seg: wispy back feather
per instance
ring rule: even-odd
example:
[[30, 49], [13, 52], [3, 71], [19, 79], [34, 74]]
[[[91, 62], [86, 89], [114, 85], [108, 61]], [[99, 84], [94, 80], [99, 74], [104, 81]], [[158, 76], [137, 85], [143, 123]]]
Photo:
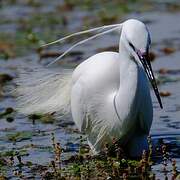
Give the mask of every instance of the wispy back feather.
[[41, 113], [50, 113], [57, 112], [62, 114], [66, 114], [70, 113], [70, 98], [71, 84], [72, 70], [63, 69], [58, 71], [58, 72], [42, 67], [44, 68], [37, 68], [32, 71], [21, 72], [19, 76], [16, 81], [17, 85], [17, 87], [16, 92], [18, 96], [17, 101], [18, 110], [22, 113], [24, 114]]

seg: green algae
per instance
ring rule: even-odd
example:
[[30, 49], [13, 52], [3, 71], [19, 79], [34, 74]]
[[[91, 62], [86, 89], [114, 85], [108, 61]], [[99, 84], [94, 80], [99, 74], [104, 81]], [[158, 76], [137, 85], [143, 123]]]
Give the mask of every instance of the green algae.
[[8, 141], [17, 142], [23, 141], [24, 140], [28, 140], [32, 138], [33, 134], [34, 133], [26, 131], [22, 131], [20, 132], [19, 132], [7, 134], [6, 135]]

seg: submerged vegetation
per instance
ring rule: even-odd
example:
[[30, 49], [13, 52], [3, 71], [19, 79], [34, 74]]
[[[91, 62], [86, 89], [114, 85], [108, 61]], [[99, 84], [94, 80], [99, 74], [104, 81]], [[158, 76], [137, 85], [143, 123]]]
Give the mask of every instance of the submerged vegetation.
[[[176, 161], [173, 159], [171, 159], [167, 150], [168, 144], [163, 143], [163, 141], [154, 149], [152, 145], [152, 141], [150, 135], [148, 138], [149, 150], [147, 151], [143, 150], [141, 159], [128, 159], [125, 153], [119, 146], [118, 141], [114, 140], [112, 146], [105, 145], [104, 150], [100, 154], [92, 156], [90, 151], [88, 147], [83, 142], [82, 135], [80, 138], [80, 143], [79, 148], [74, 155], [70, 155], [68, 158], [64, 159], [63, 157], [63, 153], [66, 153], [66, 149], [63, 148], [60, 143], [56, 141], [54, 133], [51, 134], [51, 140], [52, 144], [49, 148], [53, 155], [52, 160], [46, 165], [37, 165], [30, 161], [25, 161], [24, 157], [29, 155], [27, 149], [31, 148], [35, 148], [33, 144], [29, 145], [30, 146], [23, 149], [7, 151], [0, 153], [0, 179], [6, 179], [6, 173], [7, 169], [11, 168], [11, 177], [15, 177], [24, 179], [29, 178], [33, 178], [38, 177], [42, 179], [124, 179], [143, 179], [156, 180], [156, 175], [153, 171], [152, 166], [159, 161], [162, 165], [161, 172], [163, 179], [171, 178], [173, 180], [180, 178], [180, 174], [177, 170]], [[30, 175], [26, 175], [27, 170], [33, 174]], [[22, 132], [21, 136], [28, 136]], [[168, 164], [170, 164], [170, 169], [167, 169]]]

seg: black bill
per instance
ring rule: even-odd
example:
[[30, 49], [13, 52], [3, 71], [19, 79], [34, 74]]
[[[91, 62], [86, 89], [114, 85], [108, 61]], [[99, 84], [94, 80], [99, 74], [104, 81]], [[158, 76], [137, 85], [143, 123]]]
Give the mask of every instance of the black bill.
[[162, 110], [163, 107], [159, 92], [155, 78], [153, 72], [149, 58], [149, 56], [147, 52], [145, 55], [141, 55], [139, 52], [137, 53], [140, 60], [144, 68], [149, 80], [150, 81], [153, 88], [156, 96], [158, 100], [159, 104]]

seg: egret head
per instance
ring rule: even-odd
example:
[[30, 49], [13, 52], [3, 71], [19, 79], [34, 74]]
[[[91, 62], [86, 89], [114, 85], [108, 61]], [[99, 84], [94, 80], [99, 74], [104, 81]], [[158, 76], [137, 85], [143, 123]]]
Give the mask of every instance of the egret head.
[[133, 19], [129, 19], [131, 20], [128, 20], [123, 23], [122, 32], [122, 39], [121, 39], [123, 42], [130, 55], [131, 56], [135, 58], [132, 58], [143, 66], [148, 78], [151, 83], [159, 103], [161, 108], [163, 108], [161, 100], [157, 86], [156, 82], [151, 65], [149, 58], [149, 50], [151, 42], [150, 35], [150, 34], [145, 24], [140, 21]]
[[122, 32], [123, 36], [124, 36], [123, 41], [125, 41], [126, 49], [127, 47], [130, 53], [131, 51], [132, 55], [136, 55], [133, 53], [135, 53], [134, 49], [135, 47], [137, 51], [138, 50], [142, 52], [140, 53], [146, 53], [148, 50], [150, 46], [151, 42], [150, 35], [148, 30], [144, 23], [143, 23], [140, 21], [133, 19], [132, 19], [125, 21], [123, 24]]

